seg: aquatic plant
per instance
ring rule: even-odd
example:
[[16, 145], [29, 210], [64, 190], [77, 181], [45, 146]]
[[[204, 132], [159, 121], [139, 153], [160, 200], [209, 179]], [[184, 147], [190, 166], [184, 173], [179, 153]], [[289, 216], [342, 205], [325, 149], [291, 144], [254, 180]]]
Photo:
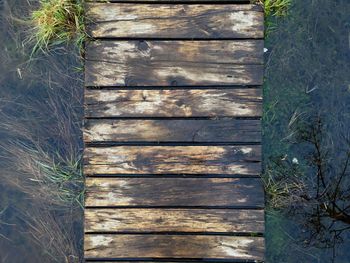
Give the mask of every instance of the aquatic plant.
[[30, 42], [34, 42], [33, 52], [40, 50], [46, 53], [50, 47], [65, 43], [69, 43], [73, 41], [78, 48], [82, 50], [84, 41], [87, 35], [85, 31], [84, 20], [84, 13], [83, 0], [40, 0], [40, 4], [37, 10], [33, 11], [31, 17], [31, 21], [33, 28], [33, 34], [30, 38]]
[[337, 148], [336, 160], [330, 157], [330, 148], [327, 143], [334, 143], [331, 138], [327, 138], [324, 132], [324, 127], [319, 116], [308, 116], [298, 120], [294, 127], [295, 131], [293, 134], [296, 144], [303, 145], [306, 151], [304, 159], [307, 161], [307, 170], [303, 171], [298, 162], [288, 161], [287, 158], [279, 158], [274, 162], [270, 161], [265, 172], [263, 179], [265, 183], [269, 207], [293, 215], [296, 220], [308, 230], [303, 233], [309, 235], [303, 239], [303, 243], [325, 248], [331, 247], [335, 250], [335, 245], [342, 242], [346, 232], [350, 229], [350, 140], [345, 140], [343, 146]]
[[[337, 238], [340, 232], [350, 229], [350, 191], [349, 187], [350, 181], [350, 141], [346, 137], [342, 147], [337, 148], [337, 159], [335, 160], [329, 157], [328, 142], [324, 138], [324, 126], [319, 116], [313, 121], [307, 120], [308, 125], [305, 123], [303, 130], [299, 132], [299, 139], [303, 142], [310, 144], [312, 151], [309, 157], [310, 166], [312, 165], [316, 174], [316, 182], [313, 183], [314, 191], [309, 190], [310, 194], [306, 200], [318, 209], [312, 209], [313, 212], [310, 217], [315, 226], [324, 225], [319, 229], [332, 229], [332, 238]], [[328, 217], [333, 223], [323, 219]], [[334, 221], [338, 222], [336, 225]]]

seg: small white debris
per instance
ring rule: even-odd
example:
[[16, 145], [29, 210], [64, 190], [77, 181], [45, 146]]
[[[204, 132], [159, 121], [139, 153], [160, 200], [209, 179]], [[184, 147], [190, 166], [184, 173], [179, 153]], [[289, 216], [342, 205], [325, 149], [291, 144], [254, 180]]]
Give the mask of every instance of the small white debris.
[[308, 94], [309, 93], [310, 93], [315, 90], [318, 89], [318, 85], [314, 86], [314, 87], [310, 89], [307, 87], [305, 92]]
[[299, 163], [298, 159], [294, 157], [292, 160], [292, 163], [298, 165]]
[[264, 48], [264, 53], [268, 52], [268, 49], [266, 48]]
[[244, 154], [248, 154], [252, 152], [252, 148], [246, 147], [242, 148], [241, 147], [241, 152]]
[[20, 68], [17, 68], [17, 73], [20, 79], [24, 79], [22, 77], [22, 73]]

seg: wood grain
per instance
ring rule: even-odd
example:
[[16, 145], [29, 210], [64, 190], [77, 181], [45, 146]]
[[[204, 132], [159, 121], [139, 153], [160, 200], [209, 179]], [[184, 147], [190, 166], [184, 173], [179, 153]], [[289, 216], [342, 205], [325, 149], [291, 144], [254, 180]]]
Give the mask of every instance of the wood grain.
[[150, 67], [141, 63], [130, 66], [123, 64], [118, 64], [111, 62], [104, 62], [87, 60], [85, 64], [85, 86], [117, 86], [121, 87], [130, 86], [134, 87], [141, 86], [194, 86], [198, 85], [205, 86], [222, 85], [220, 86], [239, 85], [262, 85], [263, 81], [263, 65], [238, 65], [205, 63], [201, 64], [184, 65], [182, 62], [159, 62]]
[[262, 93], [261, 86], [263, 82], [264, 15], [261, 7], [249, 4], [228, 4], [249, 1], [239, 0], [140, 0], [111, 0], [109, 4], [103, 0], [86, 0], [86, 26], [88, 34], [95, 39], [86, 45], [85, 70], [85, 108], [84, 141], [86, 145], [84, 152], [84, 173], [86, 177], [84, 255], [85, 261], [156, 262], [193, 262], [197, 261], [226, 262], [264, 261], [264, 239], [255, 233], [264, 233], [264, 191], [261, 179], [257, 177], [261, 172], [261, 146], [256, 144], [261, 142]]
[[190, 65], [194, 63], [202, 64], [207, 63], [220, 64], [224, 63], [239, 64], [263, 64], [264, 59], [263, 54], [264, 44], [263, 40], [237, 40], [233, 41], [229, 40], [215, 41], [217, 40], [205, 41], [149, 41], [145, 40], [131, 41], [122, 41], [94, 41], [87, 44], [86, 51], [86, 60], [100, 61], [109, 62], [124, 66], [131, 69], [139, 63], [152, 67], [164, 62], [171, 63], [180, 62], [184, 65]]
[[87, 3], [86, 15], [92, 21], [87, 25], [88, 34], [94, 38], [159, 38], [174, 39], [179, 38], [194, 39], [251, 38], [263, 38], [264, 34], [264, 15], [261, 7], [254, 5], [192, 5], [176, 4], [172, 5], [162, 4], [150, 4], [120, 3], [116, 4], [106, 3]]
[[86, 198], [85, 203], [86, 207], [97, 206], [144, 206], [161, 207], [165, 206], [178, 207], [195, 207], [199, 206], [204, 207], [264, 207], [264, 194], [260, 178], [94, 178], [88, 177], [86, 180]]
[[264, 210], [247, 210], [225, 209], [126, 209], [120, 208], [118, 209], [85, 209], [85, 232], [128, 232], [132, 233], [153, 232], [205, 232], [228, 233], [264, 233]]
[[109, 90], [89, 89], [85, 90], [85, 113], [86, 117], [244, 117], [261, 116], [262, 112], [262, 89], [246, 89], [224, 89], [190, 90], [186, 89], [176, 90], [167, 89], [157, 90]]
[[88, 45], [85, 67], [85, 81], [87, 86], [147, 86], [151, 85], [160, 86], [211, 85], [229, 85], [238, 84], [261, 85], [263, 80], [263, 41], [257, 41], [144, 41], [103, 41], [101, 42], [93, 42]]
[[84, 243], [85, 251], [85, 257], [90, 258], [147, 258], [160, 259], [164, 258], [185, 259], [193, 258], [208, 259], [238, 259], [263, 260], [264, 256], [264, 240], [260, 237], [207, 236], [202, 236], [188, 235], [184, 236], [176, 235], [119, 235], [103, 234], [105, 235], [86, 234]]
[[184, 120], [174, 120], [170, 119], [156, 120], [122, 120], [100, 119], [87, 119], [84, 125], [84, 140], [86, 143], [97, 142], [244, 142], [261, 142], [261, 120], [242, 120], [238, 119], [220, 120], [194, 120], [190, 119]]
[[125, 146], [103, 147], [93, 148], [95, 147], [87, 147], [84, 152], [85, 174], [95, 175], [96, 174], [237, 174], [258, 175], [261, 171], [261, 146], [256, 145], [254, 146]]

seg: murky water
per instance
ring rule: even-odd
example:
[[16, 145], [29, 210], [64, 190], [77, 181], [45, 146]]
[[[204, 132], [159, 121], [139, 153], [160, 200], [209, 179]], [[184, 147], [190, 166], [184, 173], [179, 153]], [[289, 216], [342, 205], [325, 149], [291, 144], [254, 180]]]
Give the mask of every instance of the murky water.
[[350, 3], [346, 0], [315, 0], [309, 1], [295, 0], [287, 18], [270, 20], [270, 30], [266, 43], [267, 50], [266, 55], [266, 80], [264, 96], [264, 154], [265, 180], [269, 185], [269, 189], [274, 195], [270, 203], [275, 209], [269, 208], [267, 212], [267, 262], [350, 262], [350, 164], [348, 159], [350, 151]]
[[[342, 262], [350, 262], [350, 169], [348, 160], [350, 147], [350, 34], [350, 2], [346, 0], [296, 0], [287, 18], [270, 20], [269, 32], [266, 42], [266, 83], [264, 89], [264, 177], [270, 193], [275, 194], [268, 205], [266, 221], [267, 262]], [[37, 55], [29, 60], [30, 47], [25, 43], [27, 25], [23, 19], [36, 1], [18, 0], [0, 0], [0, 85], [0, 262], [10, 263], [25, 262], [80, 262], [82, 250], [81, 170], [79, 164], [82, 148], [81, 132], [82, 110], [82, 90], [81, 61], [76, 51], [69, 47], [56, 48], [48, 55]], [[51, 175], [70, 175], [66, 181], [58, 181]]]
[[83, 184], [80, 166], [80, 159], [82, 148], [81, 128], [82, 116], [82, 95], [83, 91], [81, 67], [81, 61], [73, 47], [63, 47], [55, 49], [48, 55], [38, 54], [29, 59], [31, 48], [27, 42], [29, 24], [24, 20], [37, 1], [17, 0], [0, 1], [0, 87], [0, 255], [0, 262], [8, 263], [25, 262], [80, 262], [82, 251], [82, 220], [81, 195]]

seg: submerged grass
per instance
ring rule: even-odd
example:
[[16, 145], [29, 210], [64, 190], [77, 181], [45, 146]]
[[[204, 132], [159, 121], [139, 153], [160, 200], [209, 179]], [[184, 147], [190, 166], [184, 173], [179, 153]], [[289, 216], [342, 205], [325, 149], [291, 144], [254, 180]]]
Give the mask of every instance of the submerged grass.
[[275, 162], [271, 160], [264, 174], [263, 179], [268, 200], [268, 207], [275, 209], [284, 209], [291, 206], [295, 204], [301, 200], [303, 195], [305, 195], [307, 187], [305, 182], [303, 180], [303, 173], [298, 165], [283, 159], [284, 158], [276, 158]]
[[[281, 19], [266, 6], [266, 24], [270, 22], [275, 27], [266, 38], [266, 66], [264, 90], [263, 138], [264, 178], [268, 200], [267, 211], [271, 211], [277, 216], [267, 217], [267, 262], [346, 262], [349, 257], [348, 243], [350, 232], [350, 227], [349, 182], [349, 151], [350, 134], [349, 129], [349, 77], [348, 18], [350, 3], [345, 0], [335, 1], [321, 0], [307, 2], [300, 0], [293, 0], [288, 16]], [[280, 225], [285, 229], [285, 234], [281, 235]], [[318, 120], [321, 120], [322, 126], [317, 129]], [[312, 258], [305, 258], [306, 253], [312, 254]]]
[[84, 41], [87, 35], [85, 31], [84, 20], [84, 13], [83, 0], [40, 0], [40, 4], [38, 9], [32, 12], [31, 16], [31, 20], [33, 27], [33, 35], [30, 37], [30, 41], [34, 43], [33, 53], [39, 50], [46, 52], [50, 47], [65, 43], [69, 43], [73, 41], [78, 48], [82, 51]]
[[[83, 213], [81, 208], [84, 188], [81, 166], [82, 142], [81, 138], [82, 112], [82, 76], [71, 69], [80, 65], [81, 60], [75, 49], [71, 49], [73, 40], [82, 47], [82, 41], [85, 37], [82, 19], [82, 1], [0, 0], [0, 34], [2, 38], [0, 45], [0, 68], [2, 73], [0, 77], [0, 123], [0, 262], [23, 262], [23, 258], [28, 258], [30, 262], [82, 262]], [[41, 54], [40, 50], [50, 52], [49, 56]], [[37, 52], [28, 62], [28, 55]], [[32, 12], [34, 2], [37, 11]], [[60, 9], [63, 5], [65, 10]]]
[[17, 169], [17, 173], [10, 176], [2, 176], [8, 179], [8, 183], [15, 186], [23, 192], [35, 199], [57, 207], [72, 208], [78, 206], [83, 207], [83, 202], [84, 192], [83, 188], [84, 180], [81, 167], [80, 158], [75, 158], [65, 157], [56, 152], [50, 154], [38, 145], [29, 146], [22, 143], [13, 143], [7, 145], [4, 151], [8, 153], [6, 158], [10, 159]]
[[79, 249], [76, 243], [69, 237], [74, 236], [74, 226], [71, 224], [67, 224], [66, 219], [59, 215], [48, 211], [44, 209], [40, 209], [37, 207], [28, 212], [27, 212], [22, 215], [24, 221], [28, 228], [28, 233], [34, 242], [43, 249], [42, 254], [48, 258], [49, 262], [54, 262], [77, 263], [82, 261], [79, 257]]

